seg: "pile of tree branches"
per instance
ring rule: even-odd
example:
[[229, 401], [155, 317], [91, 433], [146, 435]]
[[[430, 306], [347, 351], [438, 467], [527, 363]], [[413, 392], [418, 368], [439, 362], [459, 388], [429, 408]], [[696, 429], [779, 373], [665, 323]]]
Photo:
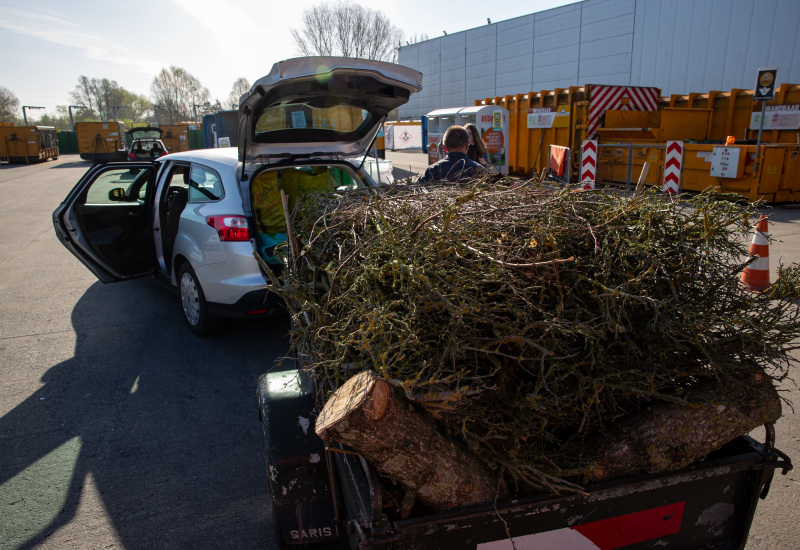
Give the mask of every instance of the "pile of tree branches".
[[800, 266], [781, 267], [778, 280], [763, 294], [742, 290], [738, 278], [751, 258], [746, 248], [754, 228], [754, 207], [708, 194], [669, 198], [651, 191], [632, 199], [621, 194], [544, 188], [535, 181], [516, 187], [503, 180], [472, 185], [393, 188], [379, 192], [303, 196], [290, 218], [283, 282], [273, 278], [271, 289], [285, 298], [293, 315], [293, 345], [302, 352], [321, 387], [329, 391], [359, 371], [372, 369], [431, 414], [444, 432], [477, 454], [489, 468], [530, 487], [565, 487], [561, 479], [581, 480], [597, 466], [584, 455], [583, 443], [657, 402], [682, 403], [705, 379], [736, 385], [763, 374], [775, 380], [785, 377], [793, 360], [789, 353], [800, 331]]

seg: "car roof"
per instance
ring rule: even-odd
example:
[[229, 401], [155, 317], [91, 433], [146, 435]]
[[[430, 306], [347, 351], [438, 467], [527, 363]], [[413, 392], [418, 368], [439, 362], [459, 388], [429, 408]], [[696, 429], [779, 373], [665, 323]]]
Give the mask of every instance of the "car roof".
[[177, 158], [188, 162], [195, 161], [214, 162], [225, 165], [234, 166], [238, 163], [238, 152], [236, 147], [222, 147], [218, 148], [195, 149], [187, 151], [173, 153], [169, 155], [170, 159]]
[[181, 152], [172, 153], [162, 157], [161, 162], [172, 161], [178, 161], [199, 163], [215, 169], [222, 174], [222, 172], [228, 172], [229, 176], [235, 173], [236, 168], [239, 163], [238, 158], [238, 149], [234, 147], [199, 149]]

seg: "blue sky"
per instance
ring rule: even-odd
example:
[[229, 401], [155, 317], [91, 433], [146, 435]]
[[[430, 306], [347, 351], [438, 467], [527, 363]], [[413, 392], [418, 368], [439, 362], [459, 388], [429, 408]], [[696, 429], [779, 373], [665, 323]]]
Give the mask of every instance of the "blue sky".
[[[0, 85], [13, 91], [22, 105], [45, 107], [48, 113], [55, 114], [56, 105], [66, 105], [80, 75], [116, 80], [124, 89], [150, 97], [150, 83], [161, 68], [173, 65], [186, 69], [206, 86], [214, 99], [226, 100], [236, 79], [245, 76], [251, 83], [268, 72], [274, 62], [299, 55], [289, 30], [301, 27], [302, 12], [323, 0], [226, 0], [137, 0], [133, 2], [42, 0], [36, 2], [0, 0]], [[576, 0], [509, 0], [501, 2], [467, 1], [456, 3], [413, 0], [383, 0], [361, 4], [383, 11], [408, 36], [426, 34], [431, 38], [484, 25], [488, 17], [497, 22], [572, 3]], [[46, 111], [29, 111], [29, 117], [38, 117]]]

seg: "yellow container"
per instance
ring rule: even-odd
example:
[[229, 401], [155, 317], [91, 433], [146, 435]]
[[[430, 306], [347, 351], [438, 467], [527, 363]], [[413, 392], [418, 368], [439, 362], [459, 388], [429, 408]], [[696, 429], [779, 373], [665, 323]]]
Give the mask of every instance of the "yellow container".
[[562, 89], [548, 90], [490, 98], [475, 101], [475, 106], [494, 105], [505, 107], [509, 113], [509, 172], [516, 174], [529, 176], [540, 171], [548, 165], [548, 151], [551, 144], [570, 148], [572, 157], [570, 162], [574, 173], [578, 170], [580, 147], [585, 136], [588, 101], [588, 95], [583, 87], [571, 87]]
[[[634, 177], [639, 174], [645, 160], [651, 164], [647, 184], [660, 186], [663, 177], [664, 147], [667, 141], [684, 141], [685, 149], [682, 190], [699, 191], [709, 188], [737, 193], [751, 200], [763, 199], [769, 202], [800, 201], [800, 129], [792, 126], [796, 112], [800, 117], [800, 85], [784, 83], [777, 90], [773, 101], [762, 103], [753, 100], [753, 90], [737, 89], [661, 97], [657, 111], [606, 111], [597, 137], [601, 144], [635, 144], [629, 171]], [[581, 148], [587, 129], [590, 85], [475, 100], [475, 106], [500, 105], [509, 111], [509, 171], [514, 174], [529, 177], [548, 165], [549, 145], [569, 147], [571, 152], [572, 181], [577, 181]], [[711, 175], [711, 160], [714, 148], [722, 146], [730, 135], [735, 137], [742, 161], [737, 177], [722, 178]], [[617, 148], [601, 148], [599, 162], [604, 163], [607, 174], [597, 179], [627, 180], [628, 164], [627, 148], [616, 157]], [[763, 106], [766, 112], [765, 122], [777, 116], [789, 122], [772, 130], [767, 123], [762, 134], [762, 149], [756, 152], [757, 126], [753, 123]], [[550, 126], [535, 123], [538, 118], [552, 116], [561, 110], [563, 118]]]
[[120, 122], [75, 122], [75, 128], [79, 154], [82, 159], [97, 162], [102, 162], [118, 160], [125, 160], [127, 149], [125, 145], [124, 124]]
[[159, 127], [163, 132], [161, 139], [167, 149], [170, 153], [188, 151], [189, 149], [189, 124], [177, 124], [175, 125], [160, 125]]
[[44, 161], [50, 158], [57, 159], [59, 154], [55, 127], [37, 126], [18, 127], [17, 126], [0, 126], [0, 160], [12, 163], [31, 163]]

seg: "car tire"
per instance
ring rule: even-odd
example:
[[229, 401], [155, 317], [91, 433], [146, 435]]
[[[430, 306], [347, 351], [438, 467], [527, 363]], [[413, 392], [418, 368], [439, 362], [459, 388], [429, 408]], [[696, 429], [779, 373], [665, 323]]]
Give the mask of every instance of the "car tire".
[[224, 319], [220, 318], [209, 313], [207, 303], [201, 286], [194, 271], [189, 263], [185, 262], [181, 265], [178, 275], [178, 288], [184, 317], [191, 331], [200, 336], [207, 336], [219, 332], [224, 326]]

